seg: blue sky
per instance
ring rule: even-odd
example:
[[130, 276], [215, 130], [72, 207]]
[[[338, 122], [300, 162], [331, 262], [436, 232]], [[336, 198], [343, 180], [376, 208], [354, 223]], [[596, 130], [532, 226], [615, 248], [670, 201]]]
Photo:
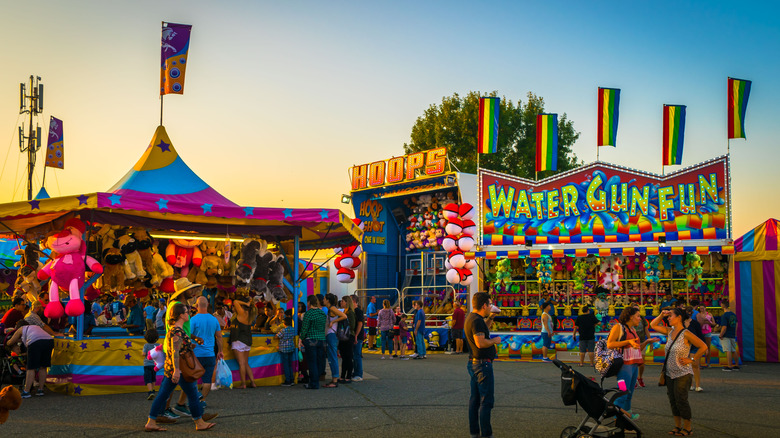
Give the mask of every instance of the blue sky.
[[[24, 169], [17, 147], [18, 84], [36, 73], [46, 85], [45, 123], [52, 114], [65, 122], [66, 170], [47, 174], [47, 187], [53, 195], [107, 190], [142, 154], [159, 120], [159, 44], [161, 20], [194, 25], [184, 95], [165, 98], [165, 125], [177, 149], [190, 166], [219, 191], [241, 205], [345, 208], [338, 200], [348, 189], [348, 167], [401, 154], [414, 122], [428, 106], [455, 92], [494, 91], [516, 102], [530, 91], [544, 97], [548, 112], [567, 113], [581, 135], [573, 150], [585, 162], [595, 161], [596, 87], [622, 88], [618, 148], [601, 148], [601, 160], [660, 173], [661, 109], [664, 102], [688, 105], [684, 161], [688, 166], [726, 153], [726, 76], [753, 80], [746, 125], [747, 140], [732, 140], [732, 188], [735, 238], [768, 217], [780, 217], [780, 206], [766, 194], [779, 185], [776, 125], [780, 95], [777, 48], [780, 41], [777, 4], [756, 2], [748, 8], [736, 2], [488, 2], [206, 1], [62, 2], [29, 1], [8, 3], [0, 20], [0, 40], [7, 42], [0, 51], [0, 140], [9, 142], [8, 157], [0, 179], [0, 201], [22, 198], [24, 189], [13, 190]], [[34, 33], [26, 27], [31, 20], [38, 25]]]

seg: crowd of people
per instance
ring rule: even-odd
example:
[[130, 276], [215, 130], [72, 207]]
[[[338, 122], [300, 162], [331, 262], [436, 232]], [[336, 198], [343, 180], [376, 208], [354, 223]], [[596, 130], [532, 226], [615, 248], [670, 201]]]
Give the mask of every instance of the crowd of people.
[[[164, 430], [159, 424], [172, 423], [183, 416], [192, 417], [197, 430], [211, 429], [217, 413], [205, 414], [206, 400], [215, 382], [217, 364], [223, 357], [223, 330], [229, 330], [228, 346], [238, 362], [239, 377], [233, 388], [256, 387], [249, 361], [253, 332], [275, 334], [279, 339], [279, 351], [284, 387], [302, 383], [307, 389], [332, 388], [363, 380], [363, 347], [380, 354], [380, 359], [426, 359], [425, 326], [426, 317], [421, 300], [414, 302], [410, 322], [400, 308], [383, 299], [379, 309], [375, 297], [370, 297], [364, 312], [357, 296], [312, 295], [298, 305], [297, 313], [246, 297], [214, 302], [202, 294], [202, 287], [183, 278], [176, 281], [176, 292], [166, 300], [150, 298], [143, 302], [131, 294], [123, 299], [107, 295], [87, 303], [83, 329], [88, 333], [97, 325], [112, 322], [127, 330], [128, 335], [144, 335], [144, 381], [147, 386], [147, 398], [152, 404], [145, 428], [150, 431]], [[659, 341], [650, 335], [650, 329], [667, 337], [663, 373], [675, 425], [669, 434], [684, 436], [692, 434], [689, 391], [703, 392], [700, 369], [709, 366], [700, 360], [709, 350], [712, 337], [717, 336], [727, 356], [726, 372], [740, 370], [736, 353], [737, 318], [725, 301], [719, 326], [705, 306], [689, 306], [679, 300], [648, 324], [636, 302], [625, 307], [607, 336], [606, 347], [621, 351], [623, 362], [616, 379], [626, 382], [626, 394], [614, 402], [633, 419], [632, 401], [635, 388], [645, 387], [643, 351], [647, 345]], [[454, 302], [449, 335], [454, 354], [461, 354], [468, 345], [468, 373], [471, 379], [471, 396], [469, 402], [469, 423], [472, 436], [491, 436], [490, 413], [494, 402], [492, 364], [499, 338], [490, 336], [490, 329], [497, 310], [486, 293], [478, 293], [472, 296], [472, 312], [467, 315], [459, 303]], [[75, 330], [75, 318], [46, 319], [42, 310], [48, 302], [48, 294], [42, 293], [37, 301], [28, 304], [22, 297], [15, 298], [0, 322], [5, 329], [11, 367], [19, 377], [25, 376], [22, 398], [43, 395], [55, 335]], [[596, 333], [601, 323], [587, 305], [575, 319], [573, 336], [579, 347], [579, 365], [584, 367], [586, 356], [593, 366]], [[543, 360], [547, 361], [555, 330], [552, 300], [546, 300], [541, 303]], [[164, 377], [156, 392], [156, 363], [146, 354], [159, 348], [165, 352]], [[194, 379], [186, 377], [188, 357], [195, 357], [203, 372]], [[171, 397], [176, 386], [183, 389], [176, 400]], [[301, 354], [296, 377], [296, 346]], [[406, 348], [411, 339], [414, 351], [407, 356]], [[330, 371], [330, 381], [326, 379], [326, 365]]]

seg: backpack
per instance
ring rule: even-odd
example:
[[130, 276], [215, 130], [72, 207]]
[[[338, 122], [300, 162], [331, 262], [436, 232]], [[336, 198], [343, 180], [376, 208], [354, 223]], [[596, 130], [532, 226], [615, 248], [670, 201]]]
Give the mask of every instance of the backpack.
[[337, 339], [340, 341], [347, 341], [351, 339], [352, 335], [350, 324], [348, 318], [338, 322], [336, 333]]
[[[623, 364], [623, 360], [622, 353], [617, 350], [607, 348], [607, 339], [601, 339], [596, 344], [594, 354], [595, 366], [596, 370], [600, 373], [603, 379], [617, 375]], [[625, 336], [625, 329], [623, 329], [623, 334], [620, 340]]]

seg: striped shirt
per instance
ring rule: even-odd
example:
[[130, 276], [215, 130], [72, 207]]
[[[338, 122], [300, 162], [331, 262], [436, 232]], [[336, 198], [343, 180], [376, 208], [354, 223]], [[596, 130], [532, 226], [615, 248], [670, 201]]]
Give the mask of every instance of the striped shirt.
[[325, 340], [325, 330], [327, 318], [326, 313], [318, 310], [313, 311], [309, 311], [305, 312], [301, 327], [301, 331], [300, 335], [301, 339], [321, 340]]

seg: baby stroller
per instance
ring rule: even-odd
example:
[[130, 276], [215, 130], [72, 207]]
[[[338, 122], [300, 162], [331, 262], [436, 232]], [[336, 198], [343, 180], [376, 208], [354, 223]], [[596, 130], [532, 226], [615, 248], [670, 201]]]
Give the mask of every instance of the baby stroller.
[[581, 407], [587, 414], [579, 425], [566, 427], [561, 433], [560, 438], [575, 438], [608, 437], [620, 438], [624, 437], [626, 431], [634, 431], [638, 438], [642, 437], [641, 431], [626, 412], [614, 405], [616, 399], [628, 393], [617, 389], [604, 389], [599, 384], [568, 366], [564, 363], [557, 360], [552, 361], [561, 371], [561, 395], [565, 406], [573, 405]]

